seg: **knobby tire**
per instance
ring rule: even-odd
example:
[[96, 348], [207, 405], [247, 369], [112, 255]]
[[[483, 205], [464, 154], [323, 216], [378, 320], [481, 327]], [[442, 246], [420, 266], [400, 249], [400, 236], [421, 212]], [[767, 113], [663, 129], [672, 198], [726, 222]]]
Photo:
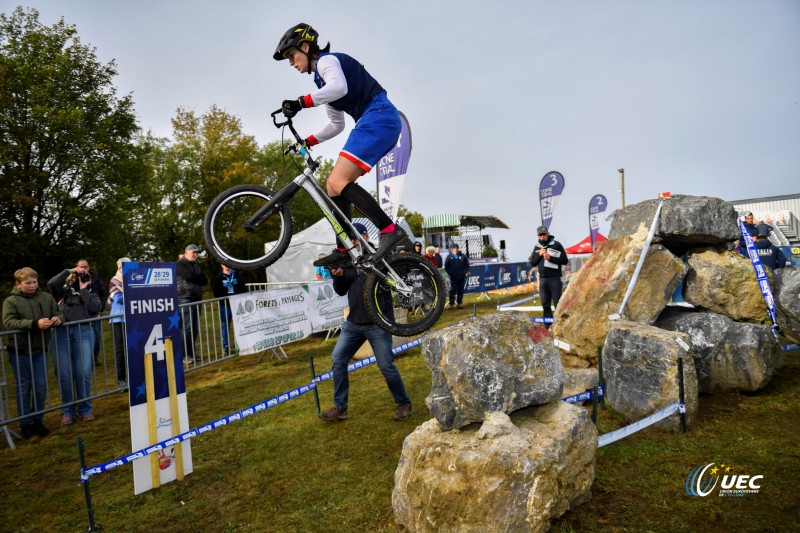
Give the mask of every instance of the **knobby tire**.
[[[385, 258], [386, 263], [409, 284], [415, 288], [407, 298], [391, 287], [373, 272], [369, 273], [365, 282], [364, 303], [368, 312], [374, 323], [386, 331], [397, 336], [412, 336], [421, 334], [430, 329], [438, 320], [444, 309], [445, 298], [444, 281], [436, 266], [423, 257], [408, 253], [398, 253]], [[390, 312], [382, 309], [380, 302], [387, 291], [393, 308]], [[397, 316], [403, 314], [404, 309], [407, 317]]]
[[244, 222], [273, 197], [274, 193], [265, 187], [258, 185], [245, 184], [232, 187], [222, 193], [212, 202], [207, 211], [204, 222], [204, 232], [209, 251], [219, 262], [238, 269], [253, 269], [266, 267], [279, 259], [286, 251], [290, 243], [292, 232], [292, 221], [288, 207], [284, 205], [279, 207], [252, 231], [244, 229]]

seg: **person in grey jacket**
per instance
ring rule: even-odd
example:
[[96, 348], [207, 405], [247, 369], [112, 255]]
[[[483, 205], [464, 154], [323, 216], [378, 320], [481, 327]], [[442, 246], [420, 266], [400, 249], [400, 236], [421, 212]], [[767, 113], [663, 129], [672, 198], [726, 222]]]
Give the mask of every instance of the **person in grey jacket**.
[[94, 333], [91, 323], [87, 321], [101, 311], [102, 304], [98, 295], [91, 290], [92, 280], [87, 268], [82, 266], [62, 271], [48, 281], [48, 287], [54, 298], [58, 301], [59, 309], [64, 315], [66, 324], [55, 328], [51, 342], [51, 349], [55, 354], [54, 358], [58, 375], [62, 406], [62, 425], [70, 425], [75, 421], [76, 413], [85, 421], [94, 420], [91, 401], [87, 399], [91, 394], [92, 382]]
[[185, 305], [202, 301], [203, 287], [209, 282], [196, 262], [200, 251], [199, 246], [190, 243], [185, 249], [183, 257], [176, 264], [176, 269], [178, 300], [181, 311], [183, 326], [184, 354], [184, 364], [203, 359], [196, 357], [194, 347], [199, 332], [201, 305]]
[[50, 329], [62, 324], [63, 318], [52, 295], [41, 291], [38, 284], [38, 274], [32, 268], [26, 267], [18, 270], [14, 273], [15, 287], [3, 304], [2, 313], [3, 325], [9, 330], [20, 330], [26, 332], [8, 337], [9, 360], [15, 377], [17, 410], [20, 417], [21, 434], [25, 440], [35, 435], [43, 437], [49, 434], [48, 428], [43, 425], [43, 413], [37, 413], [45, 408], [47, 397], [47, 369], [46, 346], [50, 339]]

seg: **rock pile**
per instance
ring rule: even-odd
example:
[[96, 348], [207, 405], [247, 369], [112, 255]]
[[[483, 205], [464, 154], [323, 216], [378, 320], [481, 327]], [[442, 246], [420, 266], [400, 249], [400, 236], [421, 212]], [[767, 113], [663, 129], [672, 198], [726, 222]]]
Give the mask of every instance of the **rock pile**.
[[[677, 358], [683, 356], [687, 414], [690, 422], [697, 408], [697, 392], [750, 391], [764, 387], [782, 362], [780, 348], [773, 330], [751, 261], [733, 250], [729, 242], [740, 237], [734, 206], [718, 198], [675, 195], [664, 202], [654, 237], [626, 308], [620, 309], [660, 200], [651, 200], [625, 207], [614, 215], [609, 239], [570, 281], [555, 313], [551, 332], [563, 345], [562, 358], [568, 377], [578, 369], [596, 368], [598, 350], [602, 348], [607, 401], [631, 422], [677, 400]], [[786, 267], [770, 277], [780, 325], [787, 338], [798, 341], [800, 326], [800, 272]], [[692, 310], [665, 309], [678, 285]], [[677, 415], [668, 424], [675, 428]]]
[[516, 531], [546, 531], [551, 520], [590, 498], [590, 490], [594, 477], [597, 431], [586, 410], [561, 401], [563, 375], [559, 353], [546, 329], [531, 323], [528, 317], [520, 313], [500, 313], [465, 322], [433, 333], [423, 344], [423, 354], [433, 375], [433, 386], [426, 403], [435, 418], [420, 426], [405, 439], [401, 458], [396, 472], [392, 502], [396, 521], [401, 528], [411, 532]]

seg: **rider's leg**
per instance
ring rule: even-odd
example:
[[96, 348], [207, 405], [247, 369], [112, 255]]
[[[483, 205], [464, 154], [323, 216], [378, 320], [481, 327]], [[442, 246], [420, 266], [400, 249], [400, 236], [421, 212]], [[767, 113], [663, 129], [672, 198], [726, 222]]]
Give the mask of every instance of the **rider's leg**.
[[339, 249], [344, 250], [345, 246], [349, 247], [349, 244], [355, 236], [351, 234], [350, 228], [347, 224], [347, 222], [352, 221], [352, 204], [343, 197], [341, 196], [333, 196], [331, 199], [333, 203], [337, 206], [344, 216], [342, 217], [337, 214], [335, 214], [336, 219], [346, 232], [349, 240], [344, 246], [340, 243]]
[[[350, 161], [340, 156], [329, 176], [326, 185], [326, 191], [331, 200], [344, 214], [348, 221], [352, 219], [352, 206], [354, 202], [340, 193], [345, 186], [355, 181], [362, 173], [361, 169]], [[350, 244], [339, 242], [336, 249], [329, 255], [315, 261], [314, 266], [331, 266], [349, 260], [346, 249]], [[351, 240], [354, 236], [350, 235], [345, 222], [336, 214], [337, 221], [348, 231], [348, 236]]]
[[[395, 225], [379, 206], [376, 200], [355, 182], [365, 172], [362, 168], [351, 160], [340, 156], [326, 182], [326, 191], [331, 199], [349, 219], [351, 219], [350, 206], [355, 204], [376, 226], [382, 233], [381, 245], [390, 249], [394, 247], [400, 239], [405, 238], [405, 233]], [[350, 258], [346, 254], [345, 244], [341, 243], [333, 253], [314, 262], [314, 266], [327, 266], [343, 262]], [[375, 258], [380, 259], [386, 253], [385, 251]], [[339, 220], [340, 224], [344, 225], [343, 221]]]
[[391, 219], [381, 208], [376, 200], [365, 190], [355, 182], [364, 172], [363, 168], [347, 158], [340, 156], [335, 165], [326, 183], [327, 191], [332, 198], [340, 197], [358, 208], [368, 218], [374, 223], [381, 233], [381, 239], [380, 246], [373, 260], [380, 259], [385, 255], [405, 237], [405, 233], [393, 223]]

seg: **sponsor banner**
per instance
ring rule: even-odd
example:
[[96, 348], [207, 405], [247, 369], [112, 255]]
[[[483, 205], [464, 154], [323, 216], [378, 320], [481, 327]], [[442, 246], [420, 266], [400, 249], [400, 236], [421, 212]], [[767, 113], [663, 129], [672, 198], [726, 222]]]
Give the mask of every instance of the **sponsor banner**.
[[470, 273], [466, 280], [465, 293], [478, 293], [501, 289], [523, 284], [528, 282], [529, 263], [525, 262], [517, 263], [489, 263], [471, 266], [469, 271]]
[[412, 146], [410, 130], [407, 118], [400, 111], [401, 125], [401, 132], [396, 145], [376, 165], [378, 199], [379, 204], [385, 213], [394, 221], [396, 219], [404, 184]]
[[592, 197], [589, 204], [590, 235], [592, 246], [592, 253], [594, 250], [595, 244], [597, 241], [597, 236], [599, 229], [600, 216], [606, 209], [607, 205], [607, 201], [604, 195], [599, 194]]
[[553, 171], [548, 173], [541, 179], [539, 188], [540, 206], [542, 225], [549, 228], [554, 215], [555, 208], [565, 185], [565, 181], [563, 175], [557, 171]]
[[276, 290], [244, 293], [230, 298], [233, 317], [236, 342], [242, 356], [257, 353], [302, 339], [310, 335], [312, 331], [311, 311], [314, 306], [309, 305], [309, 289], [306, 284], [294, 287]]
[[311, 322], [311, 329], [312, 333], [323, 332], [335, 327], [341, 327], [344, 321], [344, 311], [348, 306], [348, 300], [346, 296], [340, 296], [334, 292], [332, 280], [322, 283], [309, 284], [308, 315]]
[[[180, 431], [185, 431], [189, 428], [187, 403], [182, 360], [183, 356], [183, 343], [180, 311], [178, 305], [174, 263], [128, 262], [123, 264], [123, 282], [125, 310], [125, 326], [128, 355], [128, 377], [132, 451], [150, 447], [149, 423], [147, 407], [147, 392], [145, 382], [145, 354], [152, 354], [157, 440], [167, 440], [173, 437], [172, 422], [174, 416], [178, 417]], [[163, 484], [177, 479], [174, 444], [158, 449], [160, 482]], [[167, 337], [172, 339], [178, 409], [178, 413], [172, 413], [170, 409], [165, 341]], [[134, 462], [134, 492], [138, 494], [153, 488], [150, 462], [149, 458]], [[183, 446], [183, 456], [184, 476], [193, 471], [190, 444], [186, 442]]]

